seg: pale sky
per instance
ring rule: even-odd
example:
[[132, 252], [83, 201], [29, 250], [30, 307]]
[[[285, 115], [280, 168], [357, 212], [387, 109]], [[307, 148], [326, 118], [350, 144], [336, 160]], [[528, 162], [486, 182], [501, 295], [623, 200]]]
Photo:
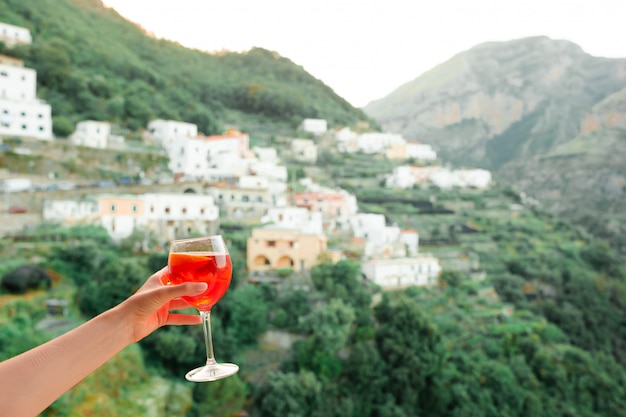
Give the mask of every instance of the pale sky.
[[277, 52], [302, 67], [356, 107], [362, 107], [371, 101], [384, 97], [395, 89], [455, 55], [483, 42], [508, 40], [541, 35], [574, 42], [590, 55], [626, 59], [626, 0], [331, 0], [102, 0], [105, 5], [113, 8], [124, 17], [139, 24], [157, 37], [174, 40], [185, 46], [211, 52], [220, 50], [245, 51], [253, 47], [260, 47]]

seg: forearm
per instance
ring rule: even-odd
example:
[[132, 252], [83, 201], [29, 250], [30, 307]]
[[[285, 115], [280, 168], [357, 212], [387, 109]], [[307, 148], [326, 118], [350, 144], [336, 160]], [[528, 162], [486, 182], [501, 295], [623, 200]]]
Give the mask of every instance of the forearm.
[[83, 379], [130, 343], [132, 335], [120, 309], [115, 307], [73, 330], [44, 344], [15, 357], [0, 363], [0, 416], [36, 416], [65, 392]]

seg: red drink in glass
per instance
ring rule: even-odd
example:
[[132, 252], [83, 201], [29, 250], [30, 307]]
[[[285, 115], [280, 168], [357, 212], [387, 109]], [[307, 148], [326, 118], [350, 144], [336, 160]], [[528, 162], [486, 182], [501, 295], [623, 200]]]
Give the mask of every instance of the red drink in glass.
[[219, 301], [226, 292], [231, 281], [232, 271], [232, 265], [230, 255], [224, 253], [202, 252], [179, 252], [174, 253], [170, 253], [168, 262], [170, 273], [170, 282], [174, 284], [179, 284], [185, 282], [206, 282], [208, 286], [207, 290], [200, 295], [191, 297], [187, 296], [182, 297], [186, 302], [195, 307], [200, 311], [210, 311], [213, 306]]

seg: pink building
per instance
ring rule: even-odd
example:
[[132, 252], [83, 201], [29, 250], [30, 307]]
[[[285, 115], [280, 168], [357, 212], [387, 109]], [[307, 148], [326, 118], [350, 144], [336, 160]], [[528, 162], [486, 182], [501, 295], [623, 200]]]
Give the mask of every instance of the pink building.
[[101, 195], [98, 200], [101, 221], [103, 226], [114, 240], [118, 240], [128, 237], [136, 227], [144, 223], [143, 219], [145, 214], [145, 205], [144, 201], [140, 196], [130, 195]]
[[307, 192], [294, 194], [294, 204], [298, 207], [306, 208], [312, 212], [320, 212], [324, 218], [333, 218], [344, 217], [353, 214], [357, 211], [356, 199], [348, 193], [344, 193], [333, 191], [323, 192]]

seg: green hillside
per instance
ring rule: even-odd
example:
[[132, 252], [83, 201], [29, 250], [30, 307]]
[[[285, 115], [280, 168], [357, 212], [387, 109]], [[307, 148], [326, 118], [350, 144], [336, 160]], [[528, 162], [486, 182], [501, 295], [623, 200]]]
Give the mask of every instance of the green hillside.
[[[363, 281], [356, 261], [346, 260], [314, 266], [305, 287], [287, 278], [281, 286], [253, 285], [245, 280], [245, 247], [250, 228], [224, 224], [235, 266], [233, 285], [212, 313], [216, 354], [220, 360], [236, 362], [240, 367], [238, 375], [219, 382], [198, 385], [183, 381], [184, 372], [198, 364], [204, 354], [200, 326], [164, 327], [114, 358], [49, 407], [42, 416], [229, 416], [243, 410], [250, 416], [364, 416], [499, 417], [527, 416], [564, 417], [611, 417], [624, 415], [626, 408], [626, 370], [624, 366], [626, 274], [615, 251], [586, 232], [526, 204], [511, 189], [473, 190], [383, 190], [353, 178], [334, 180], [355, 186], [363, 210], [384, 213], [391, 222], [420, 230], [420, 251], [440, 257], [444, 271], [438, 285], [387, 292]], [[38, 289], [19, 296], [0, 290], [0, 361], [55, 336], [62, 323], [64, 331], [120, 301], [151, 272], [167, 263], [166, 252], [135, 252], [137, 235], [115, 246], [102, 229], [89, 226], [66, 229], [43, 224], [16, 239], [0, 239], [1, 276], [19, 264], [37, 262], [59, 276], [51, 290]], [[45, 318], [44, 299], [59, 298], [71, 301], [67, 317]], [[296, 341], [290, 348], [270, 343], [263, 336], [270, 330]], [[440, 211], [422, 209], [413, 202], [432, 202]], [[350, 170], [362, 168], [364, 160], [348, 161]], [[368, 165], [376, 167], [381, 162], [371, 159]], [[377, 174], [361, 172], [368, 179]]]
[[72, 132], [76, 122], [83, 119], [107, 120], [133, 130], [143, 128], [151, 118], [163, 118], [193, 122], [206, 134], [221, 132], [223, 124], [244, 121], [247, 116], [261, 116], [269, 123], [283, 124], [293, 128], [304, 118], [325, 118], [331, 124], [345, 125], [368, 119], [363, 112], [353, 107], [320, 81], [288, 59], [258, 47], [246, 53], [225, 53], [217, 55], [189, 49], [175, 43], [150, 37], [140, 27], [124, 19], [112, 9], [105, 8], [99, 0], [0, 0], [0, 21], [29, 28], [33, 37], [33, 44], [29, 47], [19, 47], [9, 53], [24, 58], [26, 66], [36, 69], [38, 76], [38, 96], [52, 105], [55, 135], [64, 136]]

